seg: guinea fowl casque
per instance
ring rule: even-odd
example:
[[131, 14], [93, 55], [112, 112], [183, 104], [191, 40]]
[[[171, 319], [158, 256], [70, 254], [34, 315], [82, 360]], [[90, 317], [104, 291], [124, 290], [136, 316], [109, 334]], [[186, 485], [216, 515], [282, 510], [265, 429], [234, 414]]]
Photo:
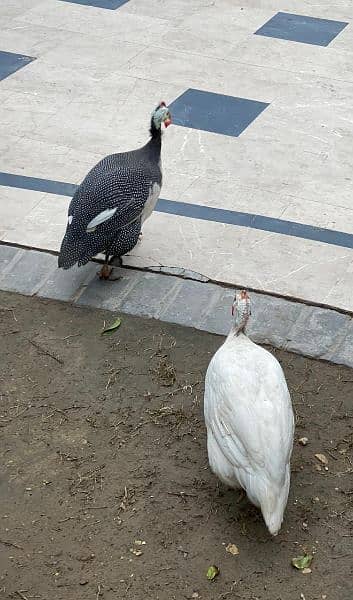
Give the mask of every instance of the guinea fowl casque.
[[118, 258], [121, 265], [121, 256], [132, 250], [137, 243], [141, 232], [142, 223], [150, 216], [157, 202], [162, 182], [162, 177], [160, 157], [161, 153], [161, 129], [163, 122], [166, 128], [171, 122], [171, 116], [168, 108], [163, 101], [152, 113], [150, 129], [151, 138], [142, 148], [132, 151], [110, 155], [101, 160], [88, 174], [77, 189], [69, 206], [67, 228], [61, 246], [58, 262], [58, 266], [64, 269], [68, 269], [75, 265], [82, 266], [99, 253], [105, 253], [105, 262], [100, 272], [100, 278], [108, 279], [112, 270], [109, 264], [113, 258]]
[[294, 418], [290, 396], [282, 369], [275, 357], [267, 351], [254, 343], [245, 335], [244, 330], [250, 315], [250, 298], [245, 290], [236, 294], [232, 310], [234, 321], [232, 328], [226, 340], [213, 357], [207, 370], [205, 384], [204, 411], [207, 430], [207, 445], [210, 467], [223, 483], [234, 488], [243, 488], [251, 502], [260, 508], [267, 527], [272, 535], [277, 535], [282, 523], [290, 486], [290, 461], [293, 444], [294, 426]]

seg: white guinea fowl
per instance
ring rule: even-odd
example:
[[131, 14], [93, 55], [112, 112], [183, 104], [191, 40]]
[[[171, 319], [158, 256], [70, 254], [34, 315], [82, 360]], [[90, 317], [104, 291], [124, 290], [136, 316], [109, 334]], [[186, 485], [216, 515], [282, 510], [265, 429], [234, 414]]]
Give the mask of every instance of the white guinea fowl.
[[230, 487], [237, 488], [242, 487], [253, 504], [260, 508], [267, 527], [272, 535], [277, 535], [282, 523], [290, 486], [290, 461], [293, 444], [294, 426], [294, 416], [290, 397], [284, 374], [280, 365], [273, 355], [253, 342], [245, 335], [244, 330], [250, 315], [250, 298], [245, 290], [236, 294], [232, 310], [234, 321], [232, 328], [226, 340], [213, 357], [207, 370], [205, 385], [204, 410], [207, 433], [207, 445], [210, 467], [220, 480]]

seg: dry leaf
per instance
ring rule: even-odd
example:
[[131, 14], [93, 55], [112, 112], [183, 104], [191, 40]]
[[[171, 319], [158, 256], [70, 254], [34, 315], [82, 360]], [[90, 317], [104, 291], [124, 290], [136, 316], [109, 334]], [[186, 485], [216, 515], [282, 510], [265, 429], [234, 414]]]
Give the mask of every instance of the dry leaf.
[[299, 443], [303, 446], [306, 446], [308, 443], [308, 439], [307, 437], [303, 437], [299, 439]]
[[226, 548], [226, 551], [231, 554], [233, 555], [237, 555], [239, 554], [239, 550], [237, 546], [234, 544], [229, 543]]
[[319, 454], [315, 454], [315, 458], [320, 462], [325, 465], [328, 465], [328, 460], [326, 456], [324, 454], [318, 453]]

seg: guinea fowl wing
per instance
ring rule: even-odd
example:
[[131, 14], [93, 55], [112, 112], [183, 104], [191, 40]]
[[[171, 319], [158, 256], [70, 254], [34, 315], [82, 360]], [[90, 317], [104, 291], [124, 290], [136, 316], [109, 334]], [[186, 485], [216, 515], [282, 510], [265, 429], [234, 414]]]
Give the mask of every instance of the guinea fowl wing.
[[220, 377], [210, 377], [209, 384], [210, 391], [217, 398], [216, 402], [206, 402], [206, 421], [224, 455], [233, 466], [245, 475], [247, 473], [264, 472], [273, 482], [283, 478], [285, 465], [290, 459], [294, 424], [288, 388], [281, 368], [276, 359], [265, 350], [254, 345], [253, 352], [257, 355], [245, 361], [240, 358], [235, 369], [234, 359], [228, 363], [216, 354], [212, 372], [217, 373], [217, 364], [221, 360], [222, 369]]
[[[123, 167], [116, 171], [105, 171], [97, 173], [96, 168], [90, 172], [76, 191], [69, 206], [66, 232], [62, 242], [58, 264], [65, 269], [73, 266], [77, 261], [79, 265], [85, 264], [98, 253], [107, 251], [114, 241], [121, 236], [125, 238], [125, 230], [129, 224], [139, 220], [145, 205], [150, 195], [153, 183], [152, 178], [141, 169]], [[129, 239], [123, 239], [122, 247], [128, 251], [136, 244], [135, 236], [129, 249]]]

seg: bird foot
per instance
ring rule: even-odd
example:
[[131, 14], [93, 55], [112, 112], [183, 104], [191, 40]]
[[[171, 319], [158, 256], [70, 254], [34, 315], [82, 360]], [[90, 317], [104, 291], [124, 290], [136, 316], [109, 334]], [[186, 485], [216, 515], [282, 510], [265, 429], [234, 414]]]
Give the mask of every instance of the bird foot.
[[114, 268], [106, 264], [105, 263], [100, 271], [99, 271], [98, 275], [101, 280], [117, 281], [118, 280], [122, 278], [119, 276], [113, 277], [111, 276], [114, 269]]
[[143, 234], [141, 231], [138, 237], [138, 241], [141, 242], [143, 235]]

